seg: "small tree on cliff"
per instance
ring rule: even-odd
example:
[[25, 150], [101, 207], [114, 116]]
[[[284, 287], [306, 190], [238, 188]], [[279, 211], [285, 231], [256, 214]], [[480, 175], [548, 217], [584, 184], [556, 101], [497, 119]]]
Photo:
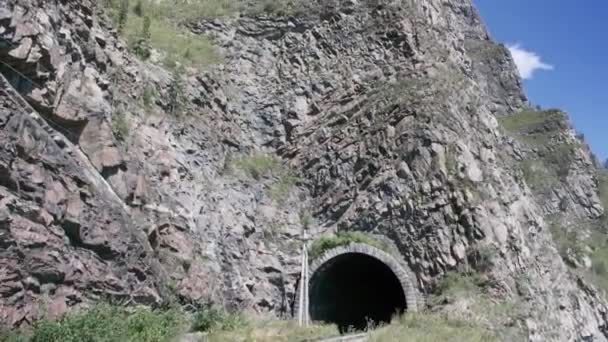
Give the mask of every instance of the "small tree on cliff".
[[186, 101], [185, 94], [185, 86], [182, 77], [184, 71], [182, 66], [177, 66], [173, 72], [173, 80], [170, 86], [169, 91], [169, 113], [175, 116], [180, 116], [184, 114]]
[[145, 60], [149, 58], [151, 54], [151, 35], [150, 31], [151, 21], [149, 17], [145, 16], [143, 21], [143, 25], [142, 30], [136, 40], [133, 48], [136, 55]]
[[144, 7], [143, 2], [142, 0], [138, 0], [136, 4], [133, 9], [133, 12], [139, 17], [143, 17], [144, 15]]
[[119, 8], [118, 19], [118, 32], [121, 33], [123, 32], [127, 22], [128, 18], [129, 4], [129, 0], [121, 0]]

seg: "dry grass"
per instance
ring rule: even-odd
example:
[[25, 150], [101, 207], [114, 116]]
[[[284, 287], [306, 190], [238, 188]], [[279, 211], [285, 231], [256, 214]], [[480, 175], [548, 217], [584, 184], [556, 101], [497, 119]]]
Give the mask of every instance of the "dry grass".
[[456, 320], [451, 320], [438, 315], [424, 314], [406, 314], [389, 325], [372, 332], [368, 341], [371, 342], [435, 342], [440, 341], [463, 342], [491, 342], [499, 340], [492, 332], [474, 323]]
[[292, 342], [313, 341], [317, 339], [339, 335], [337, 327], [332, 325], [315, 325], [307, 327], [298, 327], [296, 323], [292, 321], [268, 321], [250, 325], [250, 326], [244, 329], [229, 331], [222, 331], [210, 334], [208, 337], [208, 342], [223, 342], [227, 341], [236, 342], [246, 342], [250, 341], [263, 342]]

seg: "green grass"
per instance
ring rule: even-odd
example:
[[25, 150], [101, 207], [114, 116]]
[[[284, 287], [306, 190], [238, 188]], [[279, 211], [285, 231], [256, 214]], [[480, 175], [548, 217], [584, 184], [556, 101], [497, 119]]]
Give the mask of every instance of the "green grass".
[[[237, 15], [239, 13], [250, 15], [268, 14], [273, 15], [289, 15], [304, 12], [306, 1], [300, 0], [258, 0], [254, 1], [238, 0], [202, 0], [190, 1], [150, 0], [130, 0], [126, 21], [120, 33], [125, 37], [132, 52], [142, 52], [140, 44], [144, 25], [144, 17], [150, 18], [150, 47], [165, 52], [163, 63], [168, 67], [172, 67], [178, 64], [198, 68], [221, 62], [221, 58], [217, 53], [210, 39], [203, 35], [194, 35], [183, 25], [202, 18], [214, 18]], [[110, 10], [110, 15], [118, 25], [120, 21], [120, 8], [124, 0], [106, 0], [105, 5]], [[147, 53], [140, 57], [147, 59]]]
[[188, 315], [177, 309], [152, 310], [144, 308], [128, 308], [104, 304], [100, 304], [90, 309], [72, 312], [55, 321], [43, 320], [36, 322], [28, 333], [0, 329], [0, 342], [160, 342], [173, 341], [179, 336], [189, 331], [199, 331], [220, 334], [224, 332], [239, 331], [247, 331], [252, 325], [239, 314], [231, 314], [217, 308], [204, 308], [198, 311], [192, 316]]
[[566, 114], [560, 111], [555, 110], [539, 111], [528, 110], [508, 116], [502, 117], [499, 120], [505, 130], [512, 133], [527, 133], [551, 123], [564, 123], [566, 120]]
[[345, 246], [354, 243], [366, 244], [392, 254], [396, 253], [390, 245], [381, 241], [375, 239], [361, 232], [342, 232], [332, 236], [323, 236], [314, 241], [309, 248], [309, 256], [311, 260], [313, 260], [321, 256], [327, 251], [340, 246]]
[[146, 309], [136, 309], [130, 312], [123, 308], [107, 305], [99, 305], [89, 310], [71, 313], [55, 321], [44, 320], [36, 323], [33, 328], [33, 332], [30, 341], [35, 342], [80, 342], [84, 341], [99, 342], [113, 342], [117, 341], [132, 342], [164, 342], [175, 337], [185, 329], [183, 317], [177, 310], [154, 311]]
[[[202, 67], [220, 62], [221, 60], [212, 43], [206, 36], [194, 34], [179, 25], [179, 22], [202, 16], [202, 12], [209, 13], [213, 16], [218, 15], [223, 11], [222, 1], [201, 1], [177, 3], [170, 1], [163, 1], [159, 2], [147, 0], [143, 2], [143, 16], [139, 16], [134, 9], [137, 3], [136, 1], [130, 1], [131, 5], [126, 23], [122, 33], [132, 51], [136, 51], [136, 45], [140, 40], [144, 24], [144, 16], [150, 17], [150, 46], [164, 53], [163, 64], [172, 68], [177, 65], [196, 67]], [[110, 0], [108, 5], [111, 17], [117, 22], [121, 0]]]
[[3, 328], [5, 327], [0, 326], [0, 342], [28, 342], [28, 337], [18, 332], [9, 330], [8, 328]]
[[[163, 64], [170, 68], [174, 68], [178, 64], [191, 67], [202, 67], [220, 62], [221, 60], [212, 43], [206, 36], [196, 35], [184, 29], [171, 24], [167, 19], [151, 19], [150, 35], [150, 43], [151, 47], [161, 51], [165, 54]], [[137, 41], [143, 25], [143, 18], [132, 15], [128, 19], [124, 34], [130, 47], [134, 47], [134, 45]]]
[[368, 342], [431, 342], [442, 341], [465, 342], [486, 342], [499, 341], [499, 339], [489, 330], [472, 322], [448, 319], [442, 316], [429, 314], [419, 313], [421, 314], [408, 314], [403, 316], [389, 325], [372, 332]]
[[159, 2], [147, 0], [143, 1], [145, 10], [147, 14], [154, 18], [161, 19], [169, 19], [174, 22], [190, 22], [197, 19], [205, 18], [209, 19], [230, 16], [234, 16], [240, 13], [247, 15], [273, 15], [277, 16], [288, 15], [292, 15], [303, 12], [306, 6], [306, 0], [257, 0], [253, 1], [243, 0], [200, 0], [185, 2], [187, 1], [180, 2], [164, 0]]

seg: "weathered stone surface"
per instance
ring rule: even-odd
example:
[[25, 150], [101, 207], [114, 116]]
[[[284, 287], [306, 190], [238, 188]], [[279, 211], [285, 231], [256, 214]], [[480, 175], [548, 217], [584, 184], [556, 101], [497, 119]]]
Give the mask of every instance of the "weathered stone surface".
[[[531, 341], [605, 339], [606, 307], [598, 292], [567, 269], [555, 248], [543, 217], [568, 202], [566, 212], [580, 218], [595, 218], [602, 213], [588, 151], [579, 148], [566, 182], [547, 197], [533, 195], [511, 162], [532, 153], [503, 135], [495, 117], [523, 109], [526, 100], [508, 49], [492, 42], [470, 0], [358, 1], [344, 7], [319, 6], [306, 17], [248, 17], [202, 20], [190, 26], [194, 33], [211, 35], [224, 62], [183, 76], [189, 116], [176, 118], [166, 113], [173, 75], [160, 67], [138, 61], [126, 52], [94, 1], [37, 2], [9, 0], [0, 6], [0, 37], [10, 45], [0, 45], [0, 56], [21, 73], [0, 69], [13, 88], [3, 82], [0, 95], [0, 321], [16, 325], [30, 323], [39, 316], [40, 303], [49, 303], [55, 315], [108, 296], [149, 304], [170, 297], [170, 287], [185, 301], [212, 302], [260, 314], [289, 315], [295, 297], [304, 212], [315, 217], [308, 233], [314, 237], [340, 230], [359, 230], [384, 236], [398, 247], [421, 292], [428, 292], [442, 275], [467, 263], [467, 257], [477, 245], [491, 246], [499, 259], [488, 271], [504, 293], [515, 296], [518, 289], [526, 288], [526, 323]], [[298, 178], [282, 195], [277, 189], [281, 176], [273, 173], [252, 177], [233, 165], [236, 159], [263, 153], [280, 156], [285, 164]], [[121, 143], [112, 132], [113, 116], [120, 112], [126, 116], [130, 135]], [[148, 85], [160, 93], [150, 108], [143, 108], [139, 100]]]

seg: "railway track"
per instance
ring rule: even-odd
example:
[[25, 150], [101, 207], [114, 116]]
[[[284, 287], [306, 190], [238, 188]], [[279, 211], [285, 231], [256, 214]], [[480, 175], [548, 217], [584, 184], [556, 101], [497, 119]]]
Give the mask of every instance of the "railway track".
[[323, 339], [315, 341], [316, 342], [362, 342], [367, 341], [368, 334], [366, 333], [359, 333], [355, 334], [345, 335], [328, 338]]

